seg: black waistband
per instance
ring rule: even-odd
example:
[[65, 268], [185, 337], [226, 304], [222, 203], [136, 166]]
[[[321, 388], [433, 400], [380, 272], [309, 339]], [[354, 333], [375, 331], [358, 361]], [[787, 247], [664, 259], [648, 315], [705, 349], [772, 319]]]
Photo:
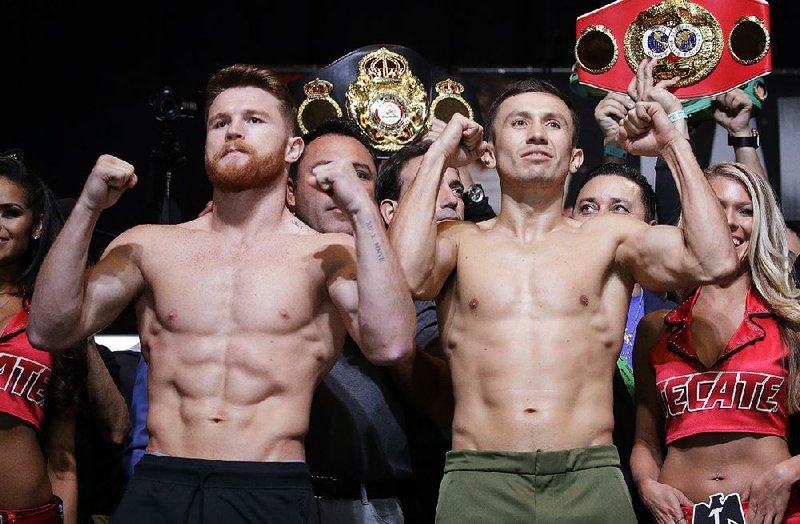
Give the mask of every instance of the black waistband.
[[326, 499], [358, 499], [362, 498], [361, 489], [363, 484], [368, 499], [395, 498], [403, 497], [409, 493], [411, 485], [409, 480], [391, 480], [363, 482], [311, 475], [311, 479], [314, 494], [317, 498]]
[[278, 486], [294, 489], [298, 488], [307, 490], [309, 486], [308, 468], [305, 462], [267, 462], [210, 460], [145, 454], [136, 466], [135, 474], [141, 479], [165, 480], [178, 483], [193, 484], [199, 482], [205, 486], [214, 487], [249, 488]]

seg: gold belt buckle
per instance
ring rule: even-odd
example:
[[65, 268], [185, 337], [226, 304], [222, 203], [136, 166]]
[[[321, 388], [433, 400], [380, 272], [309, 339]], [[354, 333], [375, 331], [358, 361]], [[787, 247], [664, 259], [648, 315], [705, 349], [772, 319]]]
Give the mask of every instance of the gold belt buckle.
[[400, 54], [383, 47], [367, 54], [359, 61], [357, 78], [348, 88], [346, 95], [348, 114], [366, 134], [376, 149], [386, 152], [394, 152], [413, 142], [425, 128], [428, 117], [427, 94], [425, 86], [410, 70], [407, 59]]
[[626, 31], [624, 39], [625, 56], [631, 69], [636, 71], [640, 62], [646, 57], [660, 59], [653, 73], [657, 80], [667, 80], [676, 76], [681, 77], [675, 87], [682, 87], [694, 84], [707, 77], [719, 64], [724, 46], [722, 30], [718, 21], [709, 11], [699, 5], [687, 0], [665, 0], [642, 11]]

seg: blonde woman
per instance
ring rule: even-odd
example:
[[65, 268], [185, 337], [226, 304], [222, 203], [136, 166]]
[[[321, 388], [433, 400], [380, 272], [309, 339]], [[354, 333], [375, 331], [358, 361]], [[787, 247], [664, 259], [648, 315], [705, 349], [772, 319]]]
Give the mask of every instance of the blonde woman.
[[705, 173], [725, 212], [740, 265], [739, 273], [728, 282], [696, 288], [675, 310], [650, 313], [639, 325], [634, 358], [636, 393], [636, 436], [631, 462], [636, 487], [658, 523], [744, 522], [745, 514], [748, 523], [800, 522], [800, 491], [792, 487], [800, 478], [800, 457], [791, 457], [787, 443], [787, 415], [798, 408], [797, 360], [800, 293], [791, 278], [785, 224], [773, 192], [767, 180], [741, 163], [718, 163]]

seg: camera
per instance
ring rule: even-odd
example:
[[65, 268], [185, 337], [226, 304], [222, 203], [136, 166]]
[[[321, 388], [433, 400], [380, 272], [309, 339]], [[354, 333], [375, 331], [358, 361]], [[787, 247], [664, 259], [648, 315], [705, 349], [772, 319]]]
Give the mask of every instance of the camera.
[[197, 104], [193, 101], [185, 99], [176, 94], [169, 86], [165, 86], [157, 93], [151, 96], [149, 100], [149, 105], [154, 111], [156, 120], [163, 122], [175, 120], [181, 118], [194, 118], [197, 113]]

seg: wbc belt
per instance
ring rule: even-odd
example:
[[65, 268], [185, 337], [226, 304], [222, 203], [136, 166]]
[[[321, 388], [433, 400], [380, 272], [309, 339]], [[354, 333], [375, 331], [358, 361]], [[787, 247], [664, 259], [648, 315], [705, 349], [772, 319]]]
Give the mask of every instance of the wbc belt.
[[583, 85], [608, 91], [625, 92], [640, 62], [646, 58], [659, 59], [654, 74], [657, 80], [679, 77], [674, 93], [680, 99], [710, 97], [746, 83], [771, 71], [769, 4], [764, 0], [666, 0], [655, 3], [651, 0], [619, 0], [604, 7], [578, 17], [576, 23], [575, 66], [578, 82]]

